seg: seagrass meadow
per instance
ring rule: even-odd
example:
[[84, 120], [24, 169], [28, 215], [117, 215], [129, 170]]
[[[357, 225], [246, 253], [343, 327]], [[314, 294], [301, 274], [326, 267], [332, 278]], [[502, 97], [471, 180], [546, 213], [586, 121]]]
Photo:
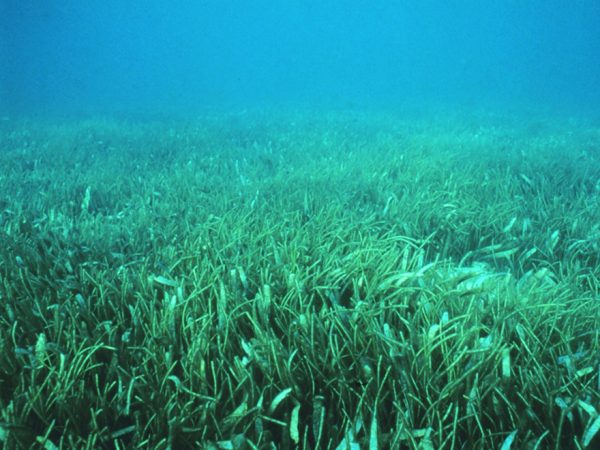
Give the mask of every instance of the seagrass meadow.
[[0, 125], [0, 440], [5, 448], [82, 449], [522, 449], [600, 449], [600, 125], [580, 120], [509, 118], [485, 114], [467, 116], [447, 115], [406, 119], [389, 114], [325, 113], [313, 114], [208, 114], [193, 120], [3, 120]]

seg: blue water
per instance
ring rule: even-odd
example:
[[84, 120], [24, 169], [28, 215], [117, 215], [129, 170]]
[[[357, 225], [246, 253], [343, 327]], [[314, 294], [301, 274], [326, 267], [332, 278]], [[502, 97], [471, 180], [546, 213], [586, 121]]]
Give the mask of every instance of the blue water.
[[509, 110], [524, 108], [573, 113], [598, 111], [600, 103], [600, 0], [580, 0], [430, 1], [228, 0], [165, 1], [65, 0], [0, 0], [0, 111], [1, 115], [122, 114], [190, 114], [208, 109], [235, 109], [272, 107], [311, 108], [368, 108], [445, 107]]

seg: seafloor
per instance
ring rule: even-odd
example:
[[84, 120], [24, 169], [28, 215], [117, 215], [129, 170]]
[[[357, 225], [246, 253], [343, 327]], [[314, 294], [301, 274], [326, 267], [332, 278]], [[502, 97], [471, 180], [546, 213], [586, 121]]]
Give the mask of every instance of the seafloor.
[[0, 127], [0, 440], [6, 448], [303, 449], [556, 449], [599, 448], [600, 410], [600, 124], [578, 119], [503, 117], [492, 115], [407, 117], [346, 112], [289, 114], [262, 113], [210, 114], [187, 120], [2, 120]]

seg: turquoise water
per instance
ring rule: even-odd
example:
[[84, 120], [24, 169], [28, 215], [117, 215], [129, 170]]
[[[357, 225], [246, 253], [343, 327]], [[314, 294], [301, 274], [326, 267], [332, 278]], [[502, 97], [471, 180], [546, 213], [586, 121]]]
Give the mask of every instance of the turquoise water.
[[26, 115], [92, 115], [96, 114], [185, 115], [212, 109], [236, 110], [276, 107], [295, 108], [425, 110], [434, 107], [512, 111], [534, 110], [565, 114], [596, 113], [600, 102], [600, 3], [596, 0], [569, 2], [555, 0], [491, 1], [365, 1], [298, 0], [134, 2], [92, 0], [88, 1], [2, 0], [0, 7], [0, 110], [3, 116]]

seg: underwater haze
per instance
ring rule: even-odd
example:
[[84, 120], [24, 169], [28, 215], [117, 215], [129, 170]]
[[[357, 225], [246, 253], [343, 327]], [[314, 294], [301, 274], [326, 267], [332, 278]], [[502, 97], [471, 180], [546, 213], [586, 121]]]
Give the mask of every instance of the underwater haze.
[[4, 115], [56, 114], [157, 113], [184, 115], [207, 109], [256, 108], [268, 107], [387, 108], [441, 106], [511, 110], [517, 108], [575, 112], [597, 110], [600, 98], [600, 3], [596, 0], [423, 1], [311, 0], [149, 1], [3, 0], [0, 7], [1, 44], [0, 55], [0, 108]]

